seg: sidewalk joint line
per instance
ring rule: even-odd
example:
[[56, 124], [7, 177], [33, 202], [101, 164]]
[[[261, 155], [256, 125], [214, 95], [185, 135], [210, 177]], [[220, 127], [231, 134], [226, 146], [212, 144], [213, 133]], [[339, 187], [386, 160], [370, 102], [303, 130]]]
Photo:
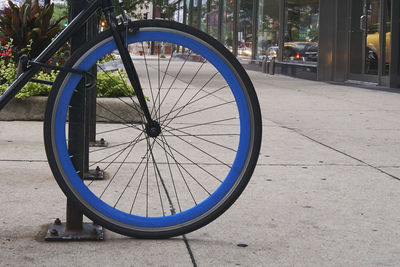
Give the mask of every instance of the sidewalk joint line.
[[188, 238], [187, 240], [186, 235], [182, 235], [183, 239], [187, 249], [193, 265], [193, 267], [197, 267], [197, 265], [196, 261], [194, 257], [194, 255], [189, 243]]
[[45, 160], [41, 160], [27, 159], [0, 159], [0, 162], [28, 162], [33, 163], [31, 162], [38, 163], [46, 163], [49, 161]]
[[[349, 164], [331, 163], [325, 163], [317, 164], [303, 163], [305, 164], [297, 163], [287, 163], [289, 164], [281, 163], [258, 163], [257, 166], [279, 166], [296, 167], [300, 167], [304, 166], [311, 167], [317, 167], [334, 166], [338, 166], [357, 167], [368, 167], [364, 165], [366, 164]], [[400, 168], [399, 166], [395, 167], [392, 168]]]

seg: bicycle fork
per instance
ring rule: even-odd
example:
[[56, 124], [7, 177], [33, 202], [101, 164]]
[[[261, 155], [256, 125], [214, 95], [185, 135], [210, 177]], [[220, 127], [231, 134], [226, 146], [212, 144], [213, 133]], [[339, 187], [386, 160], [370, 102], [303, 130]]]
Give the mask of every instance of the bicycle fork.
[[[113, 10], [113, 7], [109, 7], [105, 13], [109, 24], [111, 29], [112, 34], [116, 43], [123, 64], [128, 77], [133, 87], [147, 122], [145, 126], [146, 132], [148, 136], [153, 137], [157, 137], [161, 133], [161, 129], [160, 124], [156, 121], [152, 119], [148, 106], [146, 102], [136, 69], [132, 61], [128, 48], [125, 44], [124, 40], [121, 33], [118, 29], [118, 22]], [[125, 23], [125, 27], [128, 27], [128, 23]]]

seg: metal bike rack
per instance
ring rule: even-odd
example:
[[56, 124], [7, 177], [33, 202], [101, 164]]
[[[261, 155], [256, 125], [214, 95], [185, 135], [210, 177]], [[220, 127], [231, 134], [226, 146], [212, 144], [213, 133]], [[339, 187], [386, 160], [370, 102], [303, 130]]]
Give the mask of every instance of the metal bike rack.
[[[97, 90], [97, 86], [95, 83], [91, 88], [87, 88], [88, 94], [88, 100], [86, 112], [89, 121], [88, 125], [89, 139], [89, 147], [107, 147], [109, 143], [102, 138], [100, 140], [96, 140], [96, 108]], [[83, 179], [88, 180], [102, 180], [105, 178], [104, 171], [99, 168], [98, 166], [94, 169], [89, 169], [87, 164], [85, 167]], [[89, 38], [95, 36], [98, 32], [98, 23], [99, 19], [93, 18], [87, 22], [87, 35]], [[95, 76], [97, 76], [97, 68], [95, 65], [90, 72]], [[88, 152], [87, 154], [87, 162], [88, 160]]]
[[[85, 175], [90, 174], [89, 165], [89, 158], [88, 154], [89, 150], [90, 133], [97, 131], [91, 125], [95, 125], [96, 113], [95, 115], [96, 103], [96, 86], [93, 85], [88, 89], [83, 79], [78, 86], [77, 91], [72, 97], [71, 104], [74, 108], [71, 108], [69, 115], [69, 139], [68, 148], [70, 153], [74, 155], [72, 162], [78, 171], [81, 178], [85, 180]], [[47, 241], [82, 241], [86, 240], [96, 241], [104, 239], [104, 235], [103, 228], [93, 223], [83, 222], [83, 214], [79, 207], [70, 199], [67, 199], [66, 220], [64, 224], [57, 218], [49, 227], [45, 239]], [[94, 16], [86, 25], [82, 26], [84, 28], [71, 38], [71, 53], [76, 50], [89, 38], [96, 34], [93, 28], [97, 22]], [[70, 14], [71, 18], [75, 17], [78, 13], [86, 7], [87, 2], [80, 0], [71, 0], [71, 7]], [[101, 170], [97, 169], [94, 171], [101, 174]], [[86, 123], [89, 119], [92, 123]]]

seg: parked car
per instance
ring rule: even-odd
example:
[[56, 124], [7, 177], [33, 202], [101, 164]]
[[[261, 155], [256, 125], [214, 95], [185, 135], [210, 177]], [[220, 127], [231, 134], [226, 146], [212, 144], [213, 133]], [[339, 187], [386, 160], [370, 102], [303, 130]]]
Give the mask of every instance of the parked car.
[[284, 48], [283, 55], [283, 59], [294, 61], [297, 60], [301, 60], [301, 57], [300, 52], [303, 47], [301, 46], [299, 46], [295, 43], [290, 42], [286, 42]]
[[303, 57], [305, 61], [314, 61], [314, 62], [318, 61], [318, 43], [314, 42], [307, 44], [304, 49], [300, 53], [302, 57]]
[[[287, 60], [296, 61], [318, 61], [318, 42], [285, 42], [283, 54], [283, 59]], [[266, 50], [265, 54], [266, 60], [271, 60], [277, 57], [279, 53], [279, 46], [271, 46]]]
[[272, 46], [268, 48], [265, 53], [267, 60], [272, 60], [276, 58], [278, 54], [279, 48], [278, 46]]
[[238, 54], [244, 56], [251, 56], [252, 54], [252, 48], [250, 47], [245, 46], [243, 47], [239, 47], [238, 50]]

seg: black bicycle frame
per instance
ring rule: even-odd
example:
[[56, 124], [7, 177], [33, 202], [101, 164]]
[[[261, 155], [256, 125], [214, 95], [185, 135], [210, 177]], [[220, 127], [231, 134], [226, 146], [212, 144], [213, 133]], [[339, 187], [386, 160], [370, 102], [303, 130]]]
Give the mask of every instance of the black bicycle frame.
[[[111, 0], [92, 0], [88, 7], [81, 11], [60, 34], [55, 37], [55, 38], [33, 62], [42, 63], [46, 63], [71, 37], [75, 31], [79, 30], [87, 21], [94, 12], [101, 8], [105, 14], [110, 27], [119, 52], [129, 78], [132, 84], [146, 118], [148, 122], [152, 121], [142, 90], [137, 74], [129, 54], [128, 50], [118, 29], [118, 23], [116, 18]], [[40, 66], [32, 64], [27, 71], [23, 72], [0, 97], [0, 112], [9, 102], [40, 70]]]

